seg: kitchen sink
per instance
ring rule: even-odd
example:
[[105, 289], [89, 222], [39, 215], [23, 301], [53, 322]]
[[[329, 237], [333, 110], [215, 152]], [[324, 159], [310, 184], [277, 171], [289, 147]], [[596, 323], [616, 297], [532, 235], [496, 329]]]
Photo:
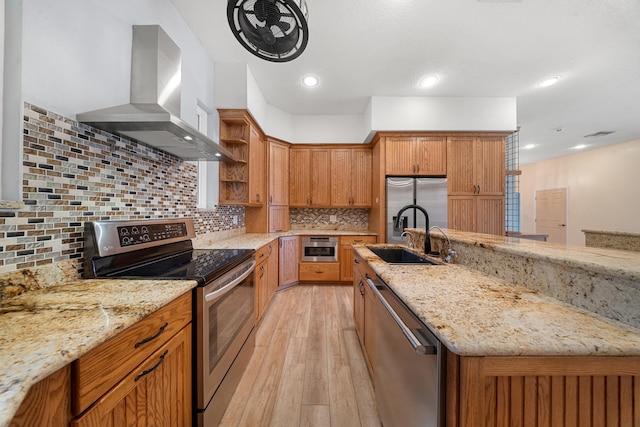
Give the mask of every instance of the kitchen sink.
[[441, 264], [426, 257], [422, 256], [403, 248], [385, 248], [373, 247], [367, 246], [371, 251], [384, 261], [391, 264], [410, 264], [433, 265], [441, 265]]

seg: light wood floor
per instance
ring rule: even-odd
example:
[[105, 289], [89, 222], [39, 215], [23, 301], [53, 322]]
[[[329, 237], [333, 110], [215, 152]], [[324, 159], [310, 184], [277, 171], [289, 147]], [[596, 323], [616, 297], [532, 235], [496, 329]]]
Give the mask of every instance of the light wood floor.
[[258, 327], [254, 355], [237, 389], [220, 425], [225, 426], [317, 426], [328, 427], [380, 426], [375, 404], [373, 388], [358, 340], [353, 318], [352, 286], [323, 286], [301, 285], [276, 293]]

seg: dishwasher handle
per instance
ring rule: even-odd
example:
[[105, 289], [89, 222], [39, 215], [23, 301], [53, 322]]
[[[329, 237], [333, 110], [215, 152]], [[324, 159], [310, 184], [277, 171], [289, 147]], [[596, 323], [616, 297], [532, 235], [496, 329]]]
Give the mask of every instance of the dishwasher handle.
[[[366, 280], [369, 286], [376, 296], [404, 334], [404, 335], [412, 346], [417, 354], [421, 355], [430, 354], [436, 354], [437, 350], [436, 346], [428, 343], [423, 343], [416, 335], [413, 330], [407, 326], [390, 305], [379, 291], [375, 283], [369, 277]], [[414, 330], [417, 332], [420, 330]]]

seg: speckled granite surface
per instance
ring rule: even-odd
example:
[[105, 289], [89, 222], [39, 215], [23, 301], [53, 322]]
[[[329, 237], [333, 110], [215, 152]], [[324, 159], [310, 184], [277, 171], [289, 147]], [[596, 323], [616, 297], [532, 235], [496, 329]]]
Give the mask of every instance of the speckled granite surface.
[[594, 247], [616, 249], [634, 251], [640, 251], [640, 234], [637, 233], [614, 231], [588, 230], [582, 230], [585, 234], [585, 243], [587, 247]]
[[65, 281], [57, 286], [43, 287], [0, 301], [0, 426], [7, 426], [31, 386], [89, 351], [196, 286], [196, 281], [160, 280], [101, 280], [88, 280]]
[[[521, 285], [565, 302], [615, 320], [640, 328], [640, 252], [563, 245], [522, 239], [445, 230], [449, 236], [453, 249], [457, 252], [456, 262], [517, 285]], [[444, 238], [436, 229], [432, 231], [432, 243], [435, 248], [443, 248]], [[414, 229], [414, 233], [422, 232]]]
[[364, 246], [356, 246], [356, 251], [365, 258], [376, 272], [441, 340], [453, 352], [466, 356], [492, 355], [497, 356], [609, 355], [613, 356], [630, 355], [640, 355], [640, 329], [615, 321], [565, 303], [522, 286], [517, 286], [461, 265], [424, 266], [420, 265], [391, 265], [384, 262]]

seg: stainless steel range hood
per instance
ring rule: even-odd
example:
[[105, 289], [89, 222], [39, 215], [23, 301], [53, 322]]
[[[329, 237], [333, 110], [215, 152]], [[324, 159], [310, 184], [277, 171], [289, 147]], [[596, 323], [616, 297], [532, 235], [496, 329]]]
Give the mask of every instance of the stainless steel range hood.
[[181, 84], [181, 50], [158, 25], [133, 26], [130, 103], [88, 112], [77, 114], [78, 121], [108, 132], [128, 137], [186, 160], [233, 160], [232, 154], [217, 143], [192, 127], [180, 118]]

